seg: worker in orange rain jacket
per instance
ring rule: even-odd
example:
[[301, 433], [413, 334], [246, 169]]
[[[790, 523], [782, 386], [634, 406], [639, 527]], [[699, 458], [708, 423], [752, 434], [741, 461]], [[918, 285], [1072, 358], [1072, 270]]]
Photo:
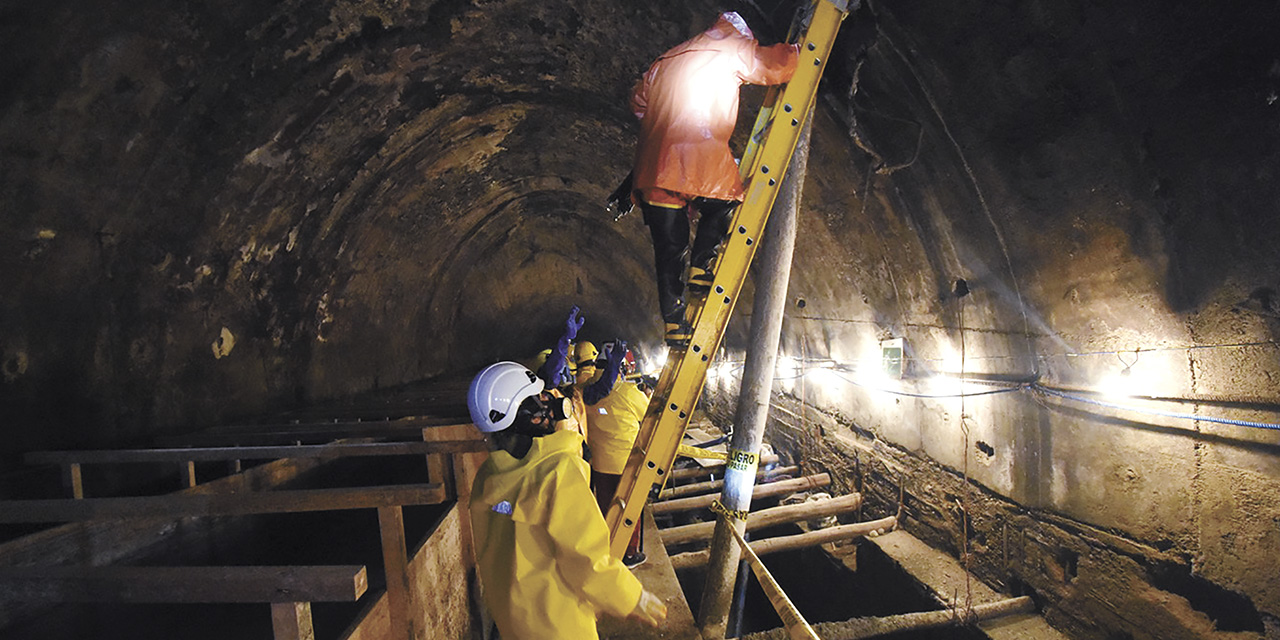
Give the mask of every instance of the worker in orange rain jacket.
[[[601, 513], [605, 514], [617, 490], [649, 403], [650, 396], [635, 382], [627, 379], [635, 370], [635, 358], [624, 341], [616, 341], [607, 347], [609, 355], [603, 375], [614, 380], [611, 391], [596, 402], [588, 402], [588, 446], [592, 453], [590, 461], [592, 484]], [[623, 563], [631, 568], [645, 561], [642, 546], [642, 528], [637, 526], [623, 556]]]
[[647, 591], [609, 550], [609, 532], [601, 514], [595, 507], [588, 483], [588, 465], [579, 454], [583, 440], [577, 432], [554, 430], [553, 405], [557, 400], [544, 391], [543, 381], [521, 364], [502, 362], [488, 366], [473, 379], [468, 392], [468, 405], [474, 424], [488, 436], [493, 452], [475, 476], [470, 505], [474, 543], [484, 598], [503, 638], [517, 640], [597, 638], [596, 613], [632, 618], [656, 627], [665, 621], [666, 605]]
[[686, 347], [691, 329], [686, 314], [683, 276], [685, 255], [689, 248], [689, 208], [695, 209], [700, 217], [690, 257], [689, 289], [696, 294], [706, 293], [713, 279], [712, 262], [731, 222], [732, 207], [743, 198], [743, 185], [729, 141], [736, 126], [740, 86], [745, 83], [767, 85], [784, 83], [792, 77], [798, 62], [798, 46], [782, 43], [766, 47], [759, 44], [742, 18], [735, 12], [722, 13], [712, 27], [661, 55], [635, 85], [631, 99], [632, 110], [641, 121], [633, 171], [632, 197], [640, 207], [653, 239], [660, 308], [666, 325], [667, 344], [680, 348]]

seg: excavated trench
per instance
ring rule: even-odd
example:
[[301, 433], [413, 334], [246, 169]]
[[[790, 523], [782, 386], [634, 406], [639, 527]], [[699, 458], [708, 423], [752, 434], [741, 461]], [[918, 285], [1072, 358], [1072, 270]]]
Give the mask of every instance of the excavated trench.
[[[854, 543], [835, 548], [814, 547], [771, 554], [763, 559], [774, 578], [809, 623], [838, 622], [861, 617], [880, 617], [897, 614], [936, 610], [938, 606], [920, 587], [919, 583], [873, 545]], [[745, 564], [740, 567], [738, 593], [730, 619], [729, 638], [779, 628], [784, 625], [756, 578]], [[901, 632], [892, 636], [904, 640], [983, 640], [986, 635], [962, 626]], [[705, 570], [698, 568], [677, 571], [686, 598], [695, 612], [702, 595]], [[753, 539], [801, 533], [802, 528], [793, 524], [753, 531]]]

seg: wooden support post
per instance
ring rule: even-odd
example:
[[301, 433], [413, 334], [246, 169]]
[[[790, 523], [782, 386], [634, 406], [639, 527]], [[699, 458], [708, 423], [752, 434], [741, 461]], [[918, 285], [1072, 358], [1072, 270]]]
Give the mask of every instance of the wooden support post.
[[399, 640], [412, 640], [414, 636], [412, 622], [409, 611], [410, 588], [408, 572], [407, 549], [402, 506], [378, 507], [378, 514], [385, 571], [391, 633], [390, 637]]
[[193, 460], [188, 460], [183, 462], [181, 467], [182, 479], [182, 484], [183, 488], [191, 488], [197, 486], [195, 463]]
[[[751, 493], [751, 498], [755, 499], [787, 494], [827, 486], [831, 483], [830, 475], [825, 473], [805, 477], [755, 486]], [[706, 495], [682, 498], [655, 503], [650, 506], [654, 515], [658, 515], [703, 508], [708, 508], [717, 497], [716, 495]]]
[[314, 640], [315, 636], [312, 621], [310, 602], [282, 602], [271, 604], [271, 612], [274, 640]]
[[83, 499], [84, 495], [81, 465], [78, 463], [70, 463], [63, 466], [64, 480], [64, 484], [67, 488], [73, 499]]
[[[883, 519], [847, 525], [843, 525], [795, 535], [761, 539], [750, 542], [751, 548], [757, 555], [761, 555], [821, 545], [830, 542], [834, 542], [861, 537], [877, 531], [888, 530], [896, 526], [896, 517], [891, 516]], [[706, 550], [671, 555], [672, 566], [676, 569], [686, 569], [706, 565], [710, 552]]]
[[[746, 525], [746, 530], [751, 531], [770, 527], [781, 524], [845, 513], [856, 510], [863, 502], [860, 494], [855, 493], [828, 499], [781, 506], [750, 513]], [[667, 547], [712, 538], [716, 523], [709, 521], [663, 529], [660, 533], [663, 542]]]

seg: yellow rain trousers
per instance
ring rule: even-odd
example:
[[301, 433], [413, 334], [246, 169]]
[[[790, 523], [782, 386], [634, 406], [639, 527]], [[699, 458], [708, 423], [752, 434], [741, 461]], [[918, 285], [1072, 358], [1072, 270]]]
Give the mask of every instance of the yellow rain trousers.
[[619, 380], [610, 394], [595, 405], [587, 407], [588, 427], [588, 446], [591, 452], [591, 468], [600, 473], [621, 474], [624, 470], [650, 399], [635, 383]]
[[470, 507], [479, 572], [485, 599], [504, 640], [596, 639], [597, 612], [624, 617], [637, 608], [643, 586], [609, 551], [608, 530], [589, 488], [589, 467], [581, 456], [582, 438], [574, 431], [561, 431], [536, 439], [527, 455], [519, 460], [504, 451], [494, 451], [479, 470], [474, 483]]

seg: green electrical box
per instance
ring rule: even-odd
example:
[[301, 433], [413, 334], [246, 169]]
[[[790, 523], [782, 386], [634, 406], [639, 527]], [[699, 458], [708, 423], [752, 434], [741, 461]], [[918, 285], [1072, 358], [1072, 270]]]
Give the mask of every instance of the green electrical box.
[[893, 379], [902, 379], [904, 371], [904, 338], [893, 339], [881, 341], [882, 359], [882, 365], [885, 375]]

